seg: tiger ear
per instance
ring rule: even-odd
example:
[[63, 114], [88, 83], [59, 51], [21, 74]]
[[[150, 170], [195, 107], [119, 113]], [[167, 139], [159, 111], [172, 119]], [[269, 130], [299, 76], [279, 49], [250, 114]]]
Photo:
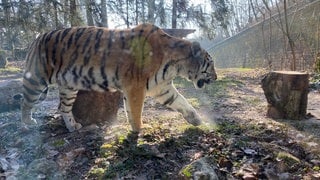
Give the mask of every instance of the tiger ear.
[[192, 42], [191, 49], [191, 50], [193, 57], [200, 57], [201, 53], [201, 48], [200, 43], [195, 41], [196, 42]]

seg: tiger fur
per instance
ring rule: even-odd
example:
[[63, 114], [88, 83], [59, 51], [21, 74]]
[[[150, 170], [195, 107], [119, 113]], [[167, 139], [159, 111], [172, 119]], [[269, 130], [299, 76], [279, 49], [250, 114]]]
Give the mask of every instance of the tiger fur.
[[76, 27], [52, 31], [39, 36], [31, 45], [26, 61], [26, 67], [23, 79], [23, 94], [24, 98], [21, 108], [22, 122], [27, 125], [38, 123], [32, 117], [32, 109], [35, 104], [45, 99], [48, 91], [48, 84], [56, 83], [58, 85], [60, 100], [59, 110], [70, 133], [82, 127], [80, 123], [76, 122], [72, 114], [72, 107], [77, 95], [78, 90], [111, 91], [119, 90], [123, 92], [124, 98], [124, 104], [129, 122], [133, 131], [139, 131], [142, 125], [141, 116], [145, 96], [151, 96], [164, 105], [181, 113], [188, 122], [194, 125], [198, 125], [202, 122], [196, 111], [176, 89], [171, 81], [177, 76], [182, 77], [192, 81], [196, 88], [201, 88], [217, 78], [213, 61], [208, 53], [197, 43], [170, 36], [158, 27], [150, 24], [140, 24], [136, 28], [120, 30], [97, 27]]

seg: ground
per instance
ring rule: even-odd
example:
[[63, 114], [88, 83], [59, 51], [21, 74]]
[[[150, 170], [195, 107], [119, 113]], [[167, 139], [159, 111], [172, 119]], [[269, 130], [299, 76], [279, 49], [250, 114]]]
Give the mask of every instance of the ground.
[[[320, 179], [320, 155], [319, 151], [320, 135], [320, 93], [316, 90], [311, 90], [308, 99], [308, 116], [303, 120], [276, 120], [266, 117], [267, 103], [259, 82], [267, 71], [260, 69], [218, 69], [218, 80], [202, 90], [197, 90], [189, 83], [181, 79], [176, 79], [175, 83], [177, 88], [199, 112], [203, 116], [204, 124], [199, 127], [194, 127], [186, 122], [179, 113], [170, 110], [158, 104], [150, 98], [146, 99], [143, 115], [143, 120], [145, 127], [139, 135], [130, 133], [130, 126], [126, 120], [123, 108], [119, 109], [117, 121], [93, 124], [73, 133], [67, 131], [60, 117], [56, 112], [58, 101], [56, 88], [52, 86], [48, 99], [37, 107], [34, 114], [40, 126], [29, 128], [21, 127], [20, 123], [19, 110], [0, 113], [0, 179], [10, 178], [27, 179], [161, 179], [174, 179], [178, 178], [179, 171], [187, 180], [190, 175], [190, 169], [186, 165], [204, 157], [209, 157], [218, 168], [220, 179]], [[21, 71], [11, 73], [4, 70], [0, 75], [0, 83], [5, 80], [16, 78], [20, 78]], [[6, 93], [0, 92], [1, 96]]]

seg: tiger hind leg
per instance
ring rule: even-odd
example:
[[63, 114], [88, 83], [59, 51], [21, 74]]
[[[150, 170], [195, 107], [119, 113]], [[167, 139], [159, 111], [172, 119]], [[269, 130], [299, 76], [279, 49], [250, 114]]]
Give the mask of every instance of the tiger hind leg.
[[74, 90], [69, 88], [59, 87], [60, 102], [59, 109], [64, 121], [66, 126], [70, 133], [81, 128], [82, 126], [81, 124], [76, 122], [72, 113], [72, 108], [74, 103], [77, 96], [77, 90]]
[[[32, 109], [34, 105], [44, 100], [47, 94], [48, 90], [48, 88], [46, 84], [44, 83], [42, 84], [38, 83], [35, 81], [24, 79], [23, 82], [23, 91], [22, 89], [23, 95], [23, 101], [21, 105], [21, 117], [22, 123], [26, 124], [27, 125], [36, 125], [37, 123], [37, 121], [33, 118], [32, 117]], [[30, 85], [30, 81], [31, 81], [33, 82], [32, 86], [28, 86]]]

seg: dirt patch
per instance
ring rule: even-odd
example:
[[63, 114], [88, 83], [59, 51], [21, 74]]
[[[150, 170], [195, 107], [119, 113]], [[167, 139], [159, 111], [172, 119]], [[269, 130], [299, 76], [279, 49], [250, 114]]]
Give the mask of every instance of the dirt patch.
[[320, 162], [319, 146], [320, 134], [319, 111], [320, 95], [319, 91], [310, 91], [309, 96], [309, 102], [308, 106], [309, 118], [299, 121], [270, 119], [265, 116], [267, 103], [260, 85], [261, 78], [266, 72], [262, 70], [227, 69], [218, 71], [219, 78], [216, 82], [203, 90], [195, 90], [190, 83], [180, 79], [175, 80], [177, 88], [203, 116], [204, 124], [199, 127], [194, 127], [186, 123], [180, 114], [163, 107], [150, 98], [146, 100], [143, 115], [145, 126], [143, 132], [138, 135], [130, 133], [130, 128], [125, 116], [123, 108], [119, 109], [117, 121], [91, 125], [73, 133], [68, 133], [64, 126], [60, 116], [55, 112], [58, 105], [57, 91], [55, 87], [50, 87], [50, 92], [46, 101], [36, 107], [35, 116], [40, 126], [29, 128], [21, 127], [19, 110], [0, 114], [0, 178], [35, 178], [44, 179], [48, 178], [57, 179], [97, 179], [101, 178], [108, 179], [176, 179], [182, 168], [191, 163], [203, 157], [209, 157], [217, 166], [221, 179], [304, 179], [319, 178]]

